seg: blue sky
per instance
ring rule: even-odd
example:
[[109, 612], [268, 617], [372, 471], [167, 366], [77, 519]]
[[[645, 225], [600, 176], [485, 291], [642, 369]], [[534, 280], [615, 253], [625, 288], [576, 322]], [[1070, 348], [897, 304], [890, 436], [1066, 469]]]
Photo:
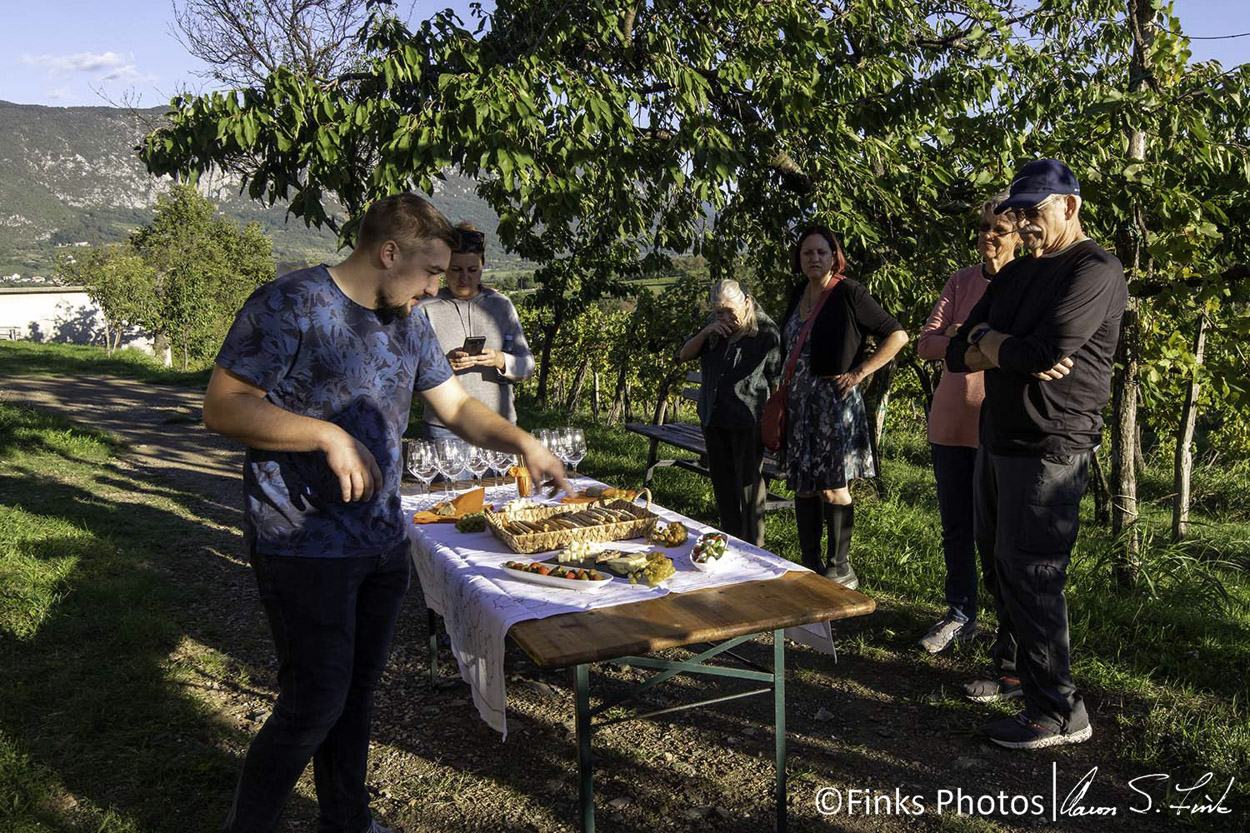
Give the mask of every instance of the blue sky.
[[[172, 33], [171, 0], [0, 0], [0, 100], [52, 106], [102, 105], [127, 99], [142, 106], [160, 106], [181, 89], [202, 90], [205, 82], [193, 74], [204, 67], [190, 57]], [[1245, 0], [1175, 0], [1175, 9], [1190, 36], [1218, 36], [1250, 31], [1250, 3]], [[1227, 66], [1250, 62], [1250, 37], [1227, 40], [1194, 40], [1193, 51], [1197, 60], [1218, 59]], [[438, 9], [452, 6], [468, 21], [468, 0], [401, 0], [400, 8], [412, 7], [412, 20], [422, 20]]]

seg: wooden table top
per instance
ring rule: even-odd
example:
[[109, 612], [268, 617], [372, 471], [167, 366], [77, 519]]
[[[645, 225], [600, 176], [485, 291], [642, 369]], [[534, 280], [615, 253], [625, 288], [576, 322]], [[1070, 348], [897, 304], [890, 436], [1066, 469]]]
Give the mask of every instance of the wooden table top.
[[657, 599], [519, 622], [508, 632], [535, 663], [544, 668], [558, 668], [647, 653], [693, 643], [722, 641], [739, 636], [818, 622], [850, 618], [871, 613], [875, 608], [874, 600], [810, 572], [790, 572], [781, 577], [682, 593], [672, 593]]

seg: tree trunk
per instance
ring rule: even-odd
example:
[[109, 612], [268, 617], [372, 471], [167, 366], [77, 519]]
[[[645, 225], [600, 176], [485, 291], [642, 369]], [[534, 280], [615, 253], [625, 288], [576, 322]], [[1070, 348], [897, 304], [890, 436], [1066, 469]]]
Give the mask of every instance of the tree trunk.
[[682, 375], [682, 371], [679, 367], [678, 369], [670, 372], [662, 381], [657, 394], [656, 407], [654, 413], [653, 424], [659, 425], [664, 423], [669, 409], [669, 400], [668, 393], [674, 382]]
[[632, 387], [627, 379], [625, 383], [624, 396], [624, 408], [625, 420], [629, 422], [634, 420], [633, 409]]
[[1123, 319], [1113, 384], [1112, 467], [1112, 531], [1120, 546], [1114, 569], [1117, 583], [1122, 586], [1131, 585], [1135, 580], [1138, 564], [1140, 545], [1139, 532], [1136, 525], [1138, 517], [1135, 442], [1138, 392], [1137, 339], [1137, 299], [1131, 298]]
[[868, 417], [870, 441], [874, 459], [880, 462], [880, 448], [883, 438], [891, 384], [897, 364], [891, 361], [870, 377], [862, 392]]
[[[1120, 548], [1113, 570], [1118, 586], [1129, 586], [1135, 582], [1140, 554], [1140, 535], [1138, 527], [1136, 452], [1137, 438], [1139, 313], [1140, 300], [1130, 297], [1124, 314], [1113, 382], [1112, 464], [1112, 530]], [[1157, 13], [1149, 0], [1127, 0], [1128, 20], [1133, 39], [1129, 92], [1139, 92], [1152, 82], [1149, 69], [1149, 54], [1154, 38], [1153, 23]], [[1142, 277], [1149, 269], [1143, 245], [1147, 230], [1141, 205], [1133, 205], [1129, 219], [1121, 230], [1117, 244], [1117, 253], [1130, 280]], [[1128, 158], [1143, 161], [1146, 157], [1146, 135], [1142, 130], [1130, 129], [1128, 133]]]
[[598, 370], [593, 371], [593, 385], [592, 412], [594, 419], [598, 421], [600, 414], [601, 405], [600, 396], [600, 376]]
[[1095, 453], [1090, 456], [1093, 475], [1090, 479], [1090, 487], [1094, 500], [1094, 523], [1104, 527], [1110, 525], [1109, 485], [1099, 456]]
[[570, 393], [565, 404], [565, 413], [571, 416], [574, 413], [583, 388], [585, 380], [590, 364], [590, 355], [585, 356], [576, 373], [572, 384]]
[[1192, 379], [1186, 391], [1178, 429], [1174, 459], [1174, 486], [1172, 536], [1173, 542], [1180, 542], [1186, 537], [1191, 495], [1192, 452], [1191, 447], [1195, 428], [1200, 388], [1199, 374], [1204, 357], [1207, 323], [1206, 315], [1200, 311], [1194, 345], [1195, 366]]
[[624, 417], [626, 409], [625, 404], [628, 368], [628, 359], [623, 356], [618, 371], [617, 381], [615, 387], [613, 399], [608, 418], [610, 422], [618, 422]]
[[551, 323], [545, 330], [543, 344], [541, 351], [539, 377], [537, 392], [538, 401], [542, 405], [546, 405], [547, 401], [551, 353], [556, 336], [563, 322], [564, 314], [564, 302], [559, 302], [554, 306]]

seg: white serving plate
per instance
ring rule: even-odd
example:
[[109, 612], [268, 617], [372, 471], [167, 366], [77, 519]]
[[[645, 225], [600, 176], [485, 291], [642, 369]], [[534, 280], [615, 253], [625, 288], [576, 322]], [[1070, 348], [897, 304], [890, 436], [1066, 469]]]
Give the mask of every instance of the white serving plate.
[[719, 559], [711, 559], [701, 562], [695, 560], [692, 553], [687, 556], [690, 563], [696, 570], [707, 573], [714, 573], [722, 569], [724, 563], [730, 561], [735, 557], [732, 549], [727, 549], [725, 553]]
[[502, 570], [509, 576], [527, 582], [581, 592], [601, 592], [616, 580], [604, 571], [600, 571], [605, 578], [598, 580], [589, 580], [585, 581], [568, 579], [555, 576], [537, 574], [500, 565]]

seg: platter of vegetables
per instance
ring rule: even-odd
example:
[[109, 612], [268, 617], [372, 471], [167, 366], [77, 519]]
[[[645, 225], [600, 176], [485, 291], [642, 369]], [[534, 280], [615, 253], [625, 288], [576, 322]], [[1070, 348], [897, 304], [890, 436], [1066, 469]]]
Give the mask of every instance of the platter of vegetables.
[[578, 591], [597, 592], [606, 588], [613, 580], [609, 575], [598, 570], [563, 566], [556, 564], [539, 562], [509, 561], [503, 565], [503, 569], [509, 576], [528, 582]]

